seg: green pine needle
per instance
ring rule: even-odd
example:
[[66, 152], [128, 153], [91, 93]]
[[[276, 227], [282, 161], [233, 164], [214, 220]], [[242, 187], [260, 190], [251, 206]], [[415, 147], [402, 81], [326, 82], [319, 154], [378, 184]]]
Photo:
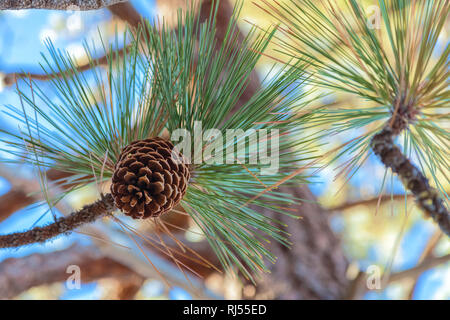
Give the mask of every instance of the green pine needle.
[[[202, 121], [203, 132], [216, 127], [225, 136], [226, 129], [255, 129], [279, 130], [280, 155], [278, 172], [272, 175], [261, 175], [260, 171], [267, 164], [249, 162], [248, 154], [244, 156], [242, 163], [227, 164], [203, 163], [194, 165], [192, 178], [182, 205], [201, 229], [222, 263], [228, 269], [235, 265], [246, 277], [251, 278], [257, 271], [266, 270], [265, 263], [276, 260], [266, 247], [267, 242], [273, 239], [288, 246], [287, 236], [282, 230], [283, 225], [275, 219], [271, 220], [261, 212], [268, 209], [287, 215], [285, 208], [300, 201], [270, 188], [299, 167], [314, 159], [316, 136], [304, 136], [302, 129], [312, 117], [309, 113], [298, 113], [315, 98], [301, 90], [306, 78], [303, 71], [304, 63], [299, 62], [294, 69], [281, 66], [273, 77], [265, 80], [260, 90], [237, 110], [233, 110], [247, 85], [249, 78], [275, 31], [258, 32], [253, 28], [241, 42], [237, 40], [236, 26], [239, 10], [234, 13], [223, 43], [217, 44], [215, 18], [217, 8], [213, 9], [210, 20], [200, 24], [193, 8], [185, 13], [179, 12], [177, 30], [170, 30], [165, 23], [148, 24], [136, 33], [125, 32], [120, 43], [118, 34], [114, 46], [103, 45], [103, 54], [108, 52], [106, 68], [95, 67], [96, 51], [85, 45], [86, 53], [92, 65], [91, 71], [79, 72], [75, 60], [49, 43], [49, 57], [45, 59], [44, 71], [49, 75], [53, 90], [49, 93], [33, 81], [24, 81], [26, 88], [18, 91], [25, 107], [8, 106], [7, 114], [20, 122], [22, 128], [21, 135], [6, 131], [3, 141], [9, 146], [4, 150], [18, 157], [15, 162], [24, 161], [44, 169], [52, 168], [73, 174], [65, 183], [71, 187], [67, 193], [87, 185], [96, 183], [96, 179], [109, 180], [114, 172], [114, 166], [122, 149], [133, 141], [153, 137], [182, 128], [194, 132], [196, 121]], [[308, 174], [302, 173], [285, 182], [294, 185], [308, 183]], [[234, 148], [246, 138], [241, 137], [226, 143]], [[246, 151], [256, 150], [257, 146], [250, 140]], [[53, 73], [61, 73], [62, 77], [50, 77]], [[214, 144], [217, 138], [213, 138], [207, 143]]]
[[365, 159], [371, 139], [396, 112], [396, 107], [401, 101], [414, 108], [415, 118], [402, 134], [407, 136], [412, 145], [412, 159], [421, 163], [433, 179], [444, 198], [449, 199], [444, 189], [449, 182], [448, 169], [448, 155], [450, 134], [448, 130], [450, 89], [449, 83], [450, 51], [450, 41], [439, 38], [448, 23], [450, 2], [446, 0], [378, 0], [379, 18], [379, 29], [376, 24], [376, 16], [369, 16], [361, 1], [353, 0], [338, 2], [322, 0], [291, 0], [281, 3], [274, 1], [264, 0], [260, 7], [274, 17], [280, 31], [276, 38], [279, 52], [290, 60], [310, 62], [309, 70], [313, 75], [312, 82], [319, 86], [360, 97], [362, 102], [343, 108], [322, 108], [309, 126], [325, 125], [329, 128], [328, 135], [363, 129], [363, 135], [346, 143], [333, 161], [344, 155], [353, 154], [347, 173], [355, 171]]

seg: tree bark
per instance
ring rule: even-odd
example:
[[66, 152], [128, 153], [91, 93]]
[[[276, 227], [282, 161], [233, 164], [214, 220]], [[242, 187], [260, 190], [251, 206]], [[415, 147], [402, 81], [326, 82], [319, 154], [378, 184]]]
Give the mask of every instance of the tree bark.
[[[389, 123], [377, 134], [372, 138], [371, 145], [373, 151], [380, 159], [384, 165], [398, 175], [406, 190], [409, 190], [415, 197], [417, 206], [422, 209], [426, 215], [431, 217], [438, 225], [443, 233], [450, 237], [450, 213], [445, 204], [438, 191], [431, 186], [428, 179], [408, 158], [394, 142], [394, 138], [402, 131], [406, 129], [407, 123], [400, 115], [396, 117], [401, 121], [395, 121], [393, 126]], [[398, 122], [402, 123], [399, 125], [395, 125]], [[410, 109], [406, 107], [406, 112]], [[396, 119], [394, 114], [393, 119]]]
[[344, 298], [350, 286], [350, 282], [346, 277], [347, 261], [343, 253], [339, 239], [333, 232], [330, 227], [328, 218], [330, 214], [315, 202], [316, 198], [306, 186], [301, 186], [294, 188], [283, 186], [278, 191], [291, 194], [306, 201], [294, 207], [301, 218], [296, 220], [284, 215], [272, 212], [266, 212], [267, 216], [278, 218], [288, 226], [284, 229], [291, 235], [289, 240], [293, 243], [290, 249], [274, 241], [268, 247], [278, 259], [276, 263], [270, 269], [271, 273], [263, 275], [258, 281], [254, 291], [254, 295], [245, 298], [268, 299], [294, 299], [298, 300], [311, 299], [340, 299]]
[[[345, 277], [347, 262], [338, 239], [331, 229], [328, 221], [330, 214], [315, 202], [315, 198], [309, 189], [305, 186], [300, 186], [296, 188], [289, 188], [281, 186], [280, 190], [309, 201], [295, 207], [298, 215], [303, 217], [299, 220], [295, 220], [270, 211], [266, 212], [266, 216], [276, 216], [288, 225], [287, 230], [291, 235], [292, 249], [286, 248], [273, 241], [268, 248], [273, 251], [278, 258], [277, 263], [271, 266], [271, 273], [263, 275], [257, 282], [257, 286], [252, 294], [244, 298], [303, 299], [339, 299], [344, 297], [351, 284]], [[225, 28], [232, 13], [232, 7], [227, 0], [221, 0], [217, 20], [218, 34], [218, 41], [223, 40]], [[251, 76], [249, 85], [235, 108], [237, 108], [247, 101], [258, 89], [260, 85], [256, 71]], [[169, 6], [171, 11], [175, 12], [176, 8], [183, 5], [185, 1], [171, 0], [157, 0], [158, 6]], [[204, 0], [201, 13], [202, 19], [207, 19], [214, 0]], [[2, 4], [10, 2], [0, 0], [0, 9]]]
[[84, 206], [81, 210], [72, 213], [66, 217], [59, 217], [54, 222], [41, 227], [38, 226], [23, 232], [17, 232], [5, 235], [0, 235], [0, 248], [16, 248], [30, 244], [38, 243], [42, 243], [61, 235], [67, 235], [77, 228], [90, 223], [109, 214], [112, 214], [115, 209], [114, 200], [111, 194], [101, 195], [101, 199], [89, 205]]

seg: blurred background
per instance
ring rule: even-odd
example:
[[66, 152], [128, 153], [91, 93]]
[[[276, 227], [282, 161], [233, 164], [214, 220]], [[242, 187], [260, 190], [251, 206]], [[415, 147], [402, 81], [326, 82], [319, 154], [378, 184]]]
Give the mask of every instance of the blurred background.
[[[15, 250], [0, 250], [0, 298], [9, 299], [313, 299], [450, 299], [450, 242], [431, 220], [425, 219], [420, 211], [414, 208], [413, 200], [407, 196], [397, 178], [387, 173], [375, 156], [370, 156], [360, 170], [347, 182], [344, 176], [336, 176], [338, 163], [319, 172], [315, 183], [308, 188], [304, 186], [288, 191], [309, 201], [297, 207], [301, 220], [286, 220], [293, 244], [292, 250], [270, 245], [280, 260], [272, 268], [272, 273], [261, 277], [256, 285], [180, 257], [180, 261], [191, 269], [179, 268], [160, 247], [145, 245], [145, 254], [135, 246], [132, 239], [117, 226], [108, 221], [98, 222], [71, 235], [61, 237], [44, 245], [33, 245]], [[116, 32], [124, 31], [126, 24], [136, 27], [141, 17], [153, 20], [158, 13], [172, 19], [184, 1], [156, 1], [134, 0], [106, 8], [87, 12], [43, 10], [0, 11], [0, 104], [19, 106], [20, 102], [16, 94], [15, 79], [20, 83], [21, 72], [30, 73], [44, 90], [52, 90], [39, 65], [43, 60], [40, 52], [46, 52], [45, 40], [51, 40], [56, 48], [66, 50], [82, 64], [86, 59], [83, 47], [84, 39], [100, 48], [100, 38], [113, 40]], [[32, 167], [0, 164], [0, 235], [26, 229], [36, 224], [45, 224], [53, 219], [47, 207], [36, 203], [41, 200], [39, 180]], [[171, 214], [166, 219], [175, 226], [172, 231], [184, 243], [206, 259], [217, 265], [218, 261], [197, 228], [186, 216]], [[95, 187], [88, 187], [70, 195], [54, 209], [59, 213], [66, 214], [96, 199], [99, 194]], [[271, 20], [250, 1], [244, 0], [242, 12], [241, 32], [245, 33], [253, 23], [267, 28]], [[264, 76], [274, 62], [268, 58], [263, 58], [243, 98], [259, 86], [259, 78]], [[219, 29], [230, 16], [234, 1], [221, 0], [219, 12]], [[355, 103], [346, 95], [328, 95], [321, 103]], [[124, 218], [123, 220], [142, 234], [151, 233], [151, 226]], [[18, 124], [0, 114], [0, 129], [15, 130]], [[81, 274], [80, 286], [69, 279], [75, 272], [68, 266], [78, 266]], [[352, 137], [347, 135], [330, 137], [329, 144], [338, 145]], [[448, 43], [449, 26], [440, 40], [443, 47]], [[48, 180], [56, 179], [62, 173], [47, 171]], [[201, 15], [208, 11], [212, 1], [205, 0]], [[2, 159], [11, 156], [1, 152]], [[356, 137], [363, 132], [351, 132]], [[374, 1], [364, 1], [368, 6]]]

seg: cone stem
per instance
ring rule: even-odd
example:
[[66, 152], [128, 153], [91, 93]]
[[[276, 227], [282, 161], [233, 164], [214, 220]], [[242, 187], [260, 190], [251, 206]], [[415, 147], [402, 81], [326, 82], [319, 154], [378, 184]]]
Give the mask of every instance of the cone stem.
[[6, 235], [0, 235], [0, 248], [13, 248], [35, 243], [42, 243], [63, 234], [69, 234], [75, 229], [85, 224], [91, 223], [100, 218], [112, 213], [115, 209], [113, 198], [111, 194], [102, 195], [102, 198], [94, 203], [83, 207], [80, 211], [74, 212], [67, 216], [59, 218], [54, 222], [42, 227], [36, 227], [24, 232], [13, 233]]

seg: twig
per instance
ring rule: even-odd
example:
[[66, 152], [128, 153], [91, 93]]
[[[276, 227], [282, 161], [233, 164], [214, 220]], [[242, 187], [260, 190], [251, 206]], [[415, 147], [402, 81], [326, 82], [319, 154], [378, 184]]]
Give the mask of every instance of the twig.
[[416, 166], [414, 166], [411, 162], [394, 143], [394, 137], [398, 135], [401, 129], [394, 125], [393, 127], [388, 123], [381, 132], [375, 135], [370, 143], [373, 151], [381, 160], [386, 167], [390, 168], [393, 172], [398, 174], [405, 188], [410, 191], [414, 195], [418, 206], [438, 224], [440, 228], [446, 235], [450, 237], [450, 215], [443, 201], [436, 190], [430, 186], [428, 180]]
[[[37, 183], [26, 180], [24, 184], [20, 183], [15, 185], [9, 192], [0, 197], [0, 222], [7, 218], [13, 213], [39, 200], [37, 196], [30, 196], [31, 193], [40, 191], [39, 186], [35, 187], [30, 190], [30, 182], [34, 187]], [[124, 3], [119, 3], [109, 6], [108, 9], [117, 17], [129, 23], [132, 27], [137, 28], [142, 21], [142, 17], [129, 2]], [[54, 78], [61, 77], [63, 73], [44, 74], [25, 72], [6, 73], [2, 79], [4, 86], [12, 86], [18, 79], [29, 78], [36, 80], [50, 80]], [[89, 70], [93, 67], [105, 65], [108, 63], [108, 54], [94, 60], [95, 64], [85, 64], [77, 67], [77, 71], [81, 72]], [[47, 170], [47, 178], [52, 181], [71, 176], [69, 174], [63, 173], [53, 169]], [[12, 183], [18, 181], [16, 177], [13, 179], [6, 178]], [[123, 56], [124, 49], [118, 50], [119, 56]], [[2, 173], [7, 171], [0, 169], [0, 176], [4, 176]]]
[[9, 10], [32, 9], [39, 9], [62, 10], [78, 10], [82, 11], [99, 9], [115, 4], [122, 2], [129, 1], [127, 0], [13, 0], [15, 1], [7, 0], [0, 0], [0, 10]]
[[75, 229], [85, 224], [91, 223], [100, 218], [108, 214], [112, 213], [115, 208], [113, 199], [111, 195], [107, 194], [95, 203], [88, 205], [79, 211], [73, 213], [66, 217], [59, 218], [54, 222], [43, 227], [36, 227], [27, 231], [9, 234], [9, 235], [0, 235], [0, 248], [13, 248], [35, 243], [42, 243], [48, 240], [63, 234], [67, 234], [71, 232]]
[[412, 278], [420, 276], [424, 272], [445, 263], [450, 262], [450, 254], [444, 256], [438, 257], [431, 257], [427, 259], [415, 267], [406, 270], [391, 274], [388, 283], [402, 280], [406, 278]]

